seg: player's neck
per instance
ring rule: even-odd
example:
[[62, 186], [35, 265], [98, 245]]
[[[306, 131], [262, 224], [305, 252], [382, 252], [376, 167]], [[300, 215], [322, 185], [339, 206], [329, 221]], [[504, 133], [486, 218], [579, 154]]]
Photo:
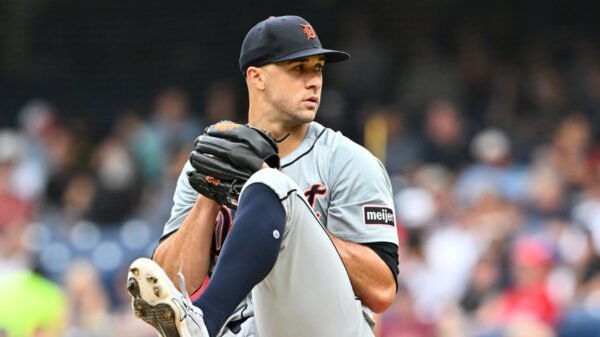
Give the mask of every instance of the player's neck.
[[248, 112], [248, 123], [257, 128], [268, 131], [278, 140], [279, 150], [279, 156], [284, 157], [293, 152], [302, 142], [310, 124], [311, 123], [306, 123], [291, 127], [284, 122], [275, 118], [270, 118], [270, 116], [275, 116], [279, 114], [278, 112], [269, 113], [265, 111], [264, 107], [260, 110], [256, 110], [258, 105], [253, 105], [252, 100]]
[[257, 115], [250, 112], [249, 117], [249, 124], [260, 129], [268, 131], [278, 140], [279, 152], [280, 157], [284, 157], [295, 150], [301, 143], [305, 136], [310, 124], [309, 123], [301, 124], [291, 128], [282, 122], [273, 121], [268, 119], [266, 115]]
[[[308, 130], [310, 124], [306, 123], [299, 126], [291, 130], [288, 130], [287, 134], [284, 134], [283, 137], [277, 137], [278, 140], [282, 140], [278, 144], [280, 157], [285, 157], [296, 149], [302, 142]], [[285, 137], [285, 139], [282, 138]]]

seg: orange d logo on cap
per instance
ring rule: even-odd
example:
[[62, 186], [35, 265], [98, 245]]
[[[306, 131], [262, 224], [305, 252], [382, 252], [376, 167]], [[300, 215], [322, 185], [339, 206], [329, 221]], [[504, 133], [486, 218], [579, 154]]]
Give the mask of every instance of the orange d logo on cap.
[[300, 24], [300, 25], [303, 29], [306, 36], [307, 36], [307, 40], [316, 39], [316, 34], [312, 27], [311, 28], [310, 24]]

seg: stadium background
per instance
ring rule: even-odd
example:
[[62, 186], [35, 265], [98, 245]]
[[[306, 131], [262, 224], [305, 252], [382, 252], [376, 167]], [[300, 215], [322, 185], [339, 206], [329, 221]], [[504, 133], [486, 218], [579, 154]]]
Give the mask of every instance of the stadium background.
[[237, 65], [240, 43], [250, 26], [270, 15], [298, 14], [311, 21], [325, 46], [350, 51], [352, 61], [326, 68], [324, 97], [318, 120], [365, 145], [385, 163], [393, 180], [401, 240], [399, 290], [395, 304], [381, 318], [378, 334], [382, 337], [473, 336], [600, 336], [600, 129], [600, 64], [598, 3], [587, 1], [421, 1], [417, 2], [310, 0], [293, 4], [257, 2], [146, 1], [4, 0], [0, 4], [0, 320], [6, 336], [152, 336], [153, 332], [132, 316], [124, 289], [125, 267], [137, 256], [151, 254], [168, 214], [175, 180], [196, 136], [207, 124], [226, 118], [244, 122], [247, 96]]

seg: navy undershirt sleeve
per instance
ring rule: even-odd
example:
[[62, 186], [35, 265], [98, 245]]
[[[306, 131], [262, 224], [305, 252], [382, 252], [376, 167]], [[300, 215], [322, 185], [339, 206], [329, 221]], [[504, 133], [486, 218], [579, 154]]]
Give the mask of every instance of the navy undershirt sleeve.
[[205, 324], [211, 337], [217, 334], [227, 319], [234, 311], [237, 306], [251, 291], [253, 287], [264, 279], [274, 266], [278, 256], [285, 225], [286, 214], [280, 200], [273, 190], [261, 183], [254, 183], [246, 188], [240, 200], [232, 228], [226, 239], [209, 283], [204, 293], [193, 303], [203, 311]]

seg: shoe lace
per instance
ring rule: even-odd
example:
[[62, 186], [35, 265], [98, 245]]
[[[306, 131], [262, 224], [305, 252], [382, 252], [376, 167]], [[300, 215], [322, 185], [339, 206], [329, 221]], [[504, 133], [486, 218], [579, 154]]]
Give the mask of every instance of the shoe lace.
[[[185, 309], [185, 316], [181, 318], [190, 317], [199, 327], [202, 323], [203, 314], [200, 309], [194, 306], [189, 295], [187, 291], [185, 278], [182, 271], [183, 269], [183, 264], [181, 264], [179, 269], [178, 276], [179, 285], [181, 290], [182, 296], [182, 304]], [[192, 311], [196, 315], [188, 315], [188, 311]], [[200, 318], [197, 317], [199, 314]]]

